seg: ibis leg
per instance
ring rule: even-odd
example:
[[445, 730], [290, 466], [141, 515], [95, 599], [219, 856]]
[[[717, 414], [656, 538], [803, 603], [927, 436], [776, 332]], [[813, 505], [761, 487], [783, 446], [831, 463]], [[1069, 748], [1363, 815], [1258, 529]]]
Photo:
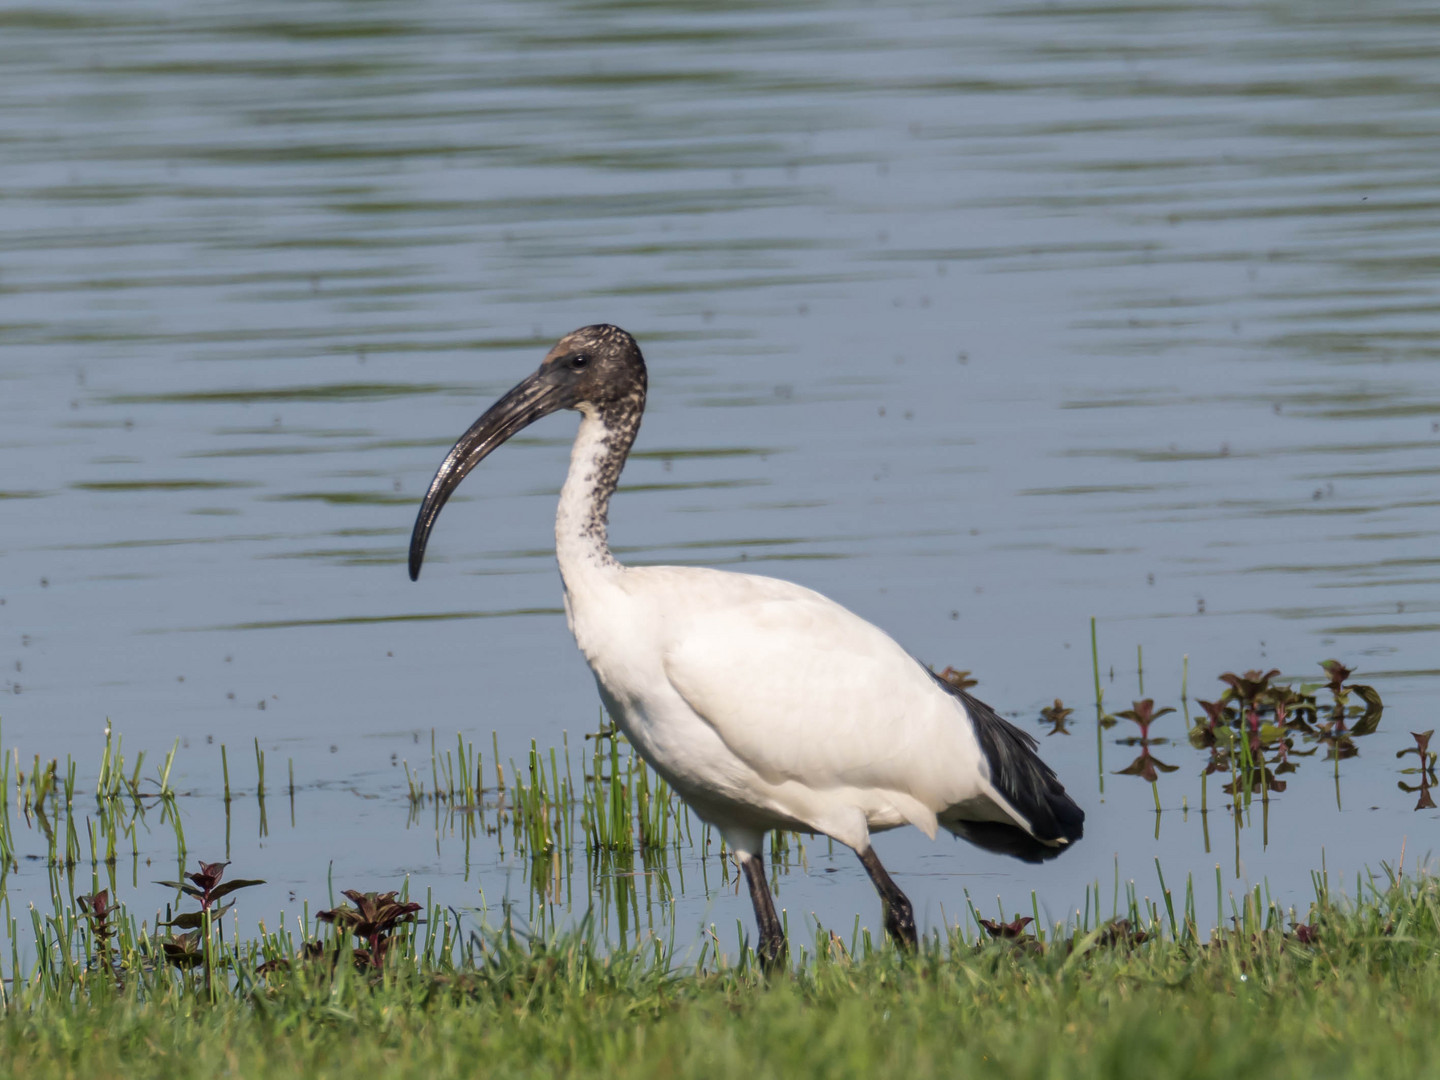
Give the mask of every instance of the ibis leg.
[[914, 949], [917, 944], [917, 935], [911, 903], [891, 878], [878, 859], [872, 848], [868, 847], [859, 854], [859, 858], [881, 896], [886, 930], [899, 946]]
[[758, 952], [763, 967], [767, 974], [783, 968], [787, 963], [788, 946], [782, 926], [776, 912], [768, 883], [765, 876], [763, 858], [758, 852], [741, 857], [741, 865], [745, 874], [756, 916], [761, 940]]

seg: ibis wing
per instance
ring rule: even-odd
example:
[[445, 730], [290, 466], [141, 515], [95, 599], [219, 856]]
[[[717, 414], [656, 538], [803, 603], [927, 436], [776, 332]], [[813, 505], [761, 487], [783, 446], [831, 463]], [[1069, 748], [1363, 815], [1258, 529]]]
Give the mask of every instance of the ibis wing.
[[928, 672], [884, 632], [820, 595], [794, 587], [794, 594], [711, 608], [678, 621], [663, 654], [666, 676], [691, 709], [715, 730], [729, 750], [771, 785], [794, 781], [810, 789], [853, 788], [888, 790], [910, 796], [935, 811], [984, 793], [979, 745], [952, 697], [938, 690]]

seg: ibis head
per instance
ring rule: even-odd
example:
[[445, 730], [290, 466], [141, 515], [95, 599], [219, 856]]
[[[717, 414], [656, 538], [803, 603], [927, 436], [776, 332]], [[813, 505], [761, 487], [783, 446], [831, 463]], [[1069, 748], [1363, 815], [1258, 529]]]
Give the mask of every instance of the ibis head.
[[429, 536], [443, 506], [467, 474], [495, 449], [535, 421], [564, 408], [597, 414], [618, 429], [638, 425], [646, 391], [646, 370], [640, 350], [630, 333], [611, 325], [591, 325], [568, 334], [551, 349], [538, 369], [495, 402], [460, 438], [445, 457], [428, 488], [413, 529], [409, 555], [409, 573], [412, 580], [418, 579]]

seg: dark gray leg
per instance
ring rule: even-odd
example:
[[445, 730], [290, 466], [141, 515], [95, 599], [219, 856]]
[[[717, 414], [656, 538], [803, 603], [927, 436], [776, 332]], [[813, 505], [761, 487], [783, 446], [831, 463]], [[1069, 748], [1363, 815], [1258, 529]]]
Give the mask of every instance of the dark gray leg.
[[886, 930], [899, 946], [913, 949], [917, 946], [917, 936], [912, 907], [908, 899], [893, 881], [879, 861], [872, 848], [868, 847], [858, 855], [881, 897]]
[[764, 972], [770, 974], [785, 967], [788, 959], [788, 947], [782, 926], [775, 910], [770, 890], [765, 877], [763, 858], [758, 852], [741, 858], [741, 865], [745, 874], [756, 916], [761, 940], [758, 952]]

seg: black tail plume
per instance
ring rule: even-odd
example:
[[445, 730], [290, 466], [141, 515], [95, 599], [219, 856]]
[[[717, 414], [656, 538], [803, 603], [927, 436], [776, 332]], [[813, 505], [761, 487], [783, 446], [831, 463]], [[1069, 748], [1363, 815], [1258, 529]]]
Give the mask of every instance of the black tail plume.
[[1084, 812], [1068, 795], [1055, 773], [1037, 756], [1037, 740], [999, 716], [989, 705], [931, 673], [937, 683], [961, 702], [972, 721], [977, 739], [990, 769], [991, 783], [1028, 822], [1034, 838], [1017, 829], [1012, 830], [1020, 835], [1011, 837], [1008, 825], [984, 822], [947, 822], [947, 827], [982, 847], [1031, 861], [1052, 857], [1083, 836]]

